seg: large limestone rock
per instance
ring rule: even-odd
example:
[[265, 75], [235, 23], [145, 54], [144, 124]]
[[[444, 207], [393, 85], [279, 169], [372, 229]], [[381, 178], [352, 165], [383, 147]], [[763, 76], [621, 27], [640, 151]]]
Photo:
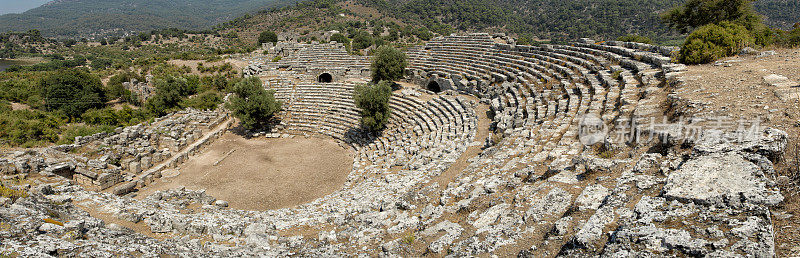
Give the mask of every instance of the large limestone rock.
[[773, 74], [769, 74], [771, 75], [764, 76], [763, 79], [765, 83], [772, 87], [774, 92], [777, 97], [784, 101], [790, 101], [796, 99], [800, 96], [800, 83], [791, 80], [785, 76], [781, 75]]
[[775, 205], [784, 199], [778, 191], [767, 189], [765, 180], [762, 172], [758, 166], [744, 159], [742, 155], [734, 153], [715, 153], [687, 161], [680, 169], [670, 174], [664, 188], [665, 196], [669, 198], [692, 201], [709, 205], [722, 205], [731, 204], [735, 205], [744, 202], [755, 204]]
[[758, 154], [769, 158], [776, 161], [786, 147], [788, 137], [787, 133], [776, 129], [768, 128], [760, 132], [725, 133], [718, 130], [709, 130], [705, 132], [695, 144], [693, 149], [696, 154], [705, 154], [719, 152], [746, 152]]

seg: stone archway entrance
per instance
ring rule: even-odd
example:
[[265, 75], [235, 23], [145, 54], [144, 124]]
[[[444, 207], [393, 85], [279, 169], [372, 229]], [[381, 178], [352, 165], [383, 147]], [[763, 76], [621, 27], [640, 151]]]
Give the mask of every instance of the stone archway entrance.
[[431, 91], [437, 93], [441, 92], [441, 88], [439, 84], [434, 80], [433, 80], [429, 82], [426, 88]]
[[331, 74], [327, 73], [322, 73], [318, 78], [318, 82], [323, 83], [331, 83], [333, 80], [333, 78]]

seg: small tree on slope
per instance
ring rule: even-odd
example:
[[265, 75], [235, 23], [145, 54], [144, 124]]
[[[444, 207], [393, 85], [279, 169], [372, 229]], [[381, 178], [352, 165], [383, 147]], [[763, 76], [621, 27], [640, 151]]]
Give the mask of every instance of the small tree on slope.
[[389, 102], [392, 93], [391, 86], [392, 83], [388, 81], [381, 81], [380, 83], [373, 85], [357, 85], [355, 88], [355, 94], [354, 98], [356, 106], [361, 110], [361, 125], [373, 132], [378, 132], [384, 129], [389, 120], [391, 113]]
[[281, 111], [281, 103], [274, 98], [274, 91], [267, 91], [262, 85], [261, 80], [255, 77], [250, 77], [235, 84], [232, 91], [234, 94], [231, 98], [227, 106], [233, 113], [236, 118], [240, 119], [242, 126], [246, 129], [252, 129], [260, 127], [269, 122], [276, 112]]

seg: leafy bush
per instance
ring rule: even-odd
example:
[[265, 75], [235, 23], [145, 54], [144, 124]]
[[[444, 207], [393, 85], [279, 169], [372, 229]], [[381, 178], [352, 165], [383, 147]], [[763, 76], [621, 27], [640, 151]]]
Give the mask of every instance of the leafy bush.
[[416, 36], [420, 39], [424, 41], [426, 41], [430, 40], [434, 36], [432, 32], [431, 32], [425, 27], [418, 27], [412, 31], [412, 34]]
[[263, 31], [265, 32], [261, 32], [258, 39], [259, 46], [264, 43], [274, 43], [278, 41], [278, 37], [276, 33], [271, 31]]
[[93, 108], [99, 108], [104, 105], [106, 98], [102, 83], [98, 77], [80, 69], [71, 69], [54, 73], [42, 79], [40, 83], [40, 87], [43, 91], [43, 97], [45, 101], [45, 106], [49, 111], [57, 110], [72, 118], [80, 117], [86, 110]]
[[649, 44], [653, 44], [653, 41], [649, 38], [647, 37], [634, 34], [628, 34], [628, 35], [617, 38], [618, 41], [631, 42], [635, 42]]
[[26, 103], [32, 106], [40, 105], [38, 102], [40, 99], [41, 89], [39, 83], [33, 75], [26, 74], [22, 74], [18, 77], [16, 77], [0, 82], [0, 99], [9, 100], [7, 101]]
[[356, 105], [361, 111], [361, 117], [360, 122], [362, 126], [374, 132], [380, 131], [384, 129], [389, 120], [391, 113], [389, 102], [392, 93], [390, 81], [381, 81], [380, 83], [373, 85], [356, 85], [354, 99]]
[[110, 99], [116, 99], [121, 98], [125, 101], [132, 104], [138, 104], [138, 99], [134, 97], [132, 92], [124, 88], [123, 83], [125, 82], [129, 82], [133, 79], [136, 79], [138, 81], [144, 81], [144, 78], [140, 75], [136, 73], [129, 71], [126, 71], [116, 74], [110, 78], [105, 88], [106, 96]]
[[350, 41], [347, 37], [340, 33], [338, 33], [331, 35], [330, 40], [331, 41], [333, 41], [341, 43], [347, 48], [349, 49], [350, 47]]
[[4, 100], [0, 100], [0, 113], [9, 112], [12, 110], [11, 104], [8, 102]]
[[216, 109], [219, 104], [222, 103], [222, 98], [218, 92], [214, 91], [207, 91], [190, 98], [185, 99], [181, 101], [180, 106], [186, 108], [192, 108], [200, 110], [212, 110]]
[[799, 26], [795, 28], [789, 33], [788, 41], [790, 46], [795, 47], [800, 46], [800, 26]]
[[233, 95], [230, 100], [227, 106], [232, 112], [234, 116], [240, 119], [242, 126], [247, 129], [255, 129], [268, 123], [276, 112], [281, 111], [281, 103], [274, 98], [274, 91], [267, 91], [263, 86], [261, 80], [255, 77], [249, 77], [235, 84], [232, 88]]
[[406, 55], [398, 49], [388, 46], [381, 46], [375, 51], [371, 66], [371, 73], [372, 79], [375, 83], [386, 80], [393, 81], [402, 78], [404, 75], [405, 67], [407, 66]]
[[113, 62], [111, 59], [105, 58], [99, 58], [92, 60], [90, 65], [92, 69], [98, 70], [105, 69], [112, 66]]
[[200, 78], [200, 86], [198, 90], [199, 92], [203, 92], [211, 90], [220, 92], [226, 90], [241, 79], [236, 77], [230, 79], [220, 74], [215, 75], [207, 76]]
[[776, 30], [776, 35], [777, 33], [776, 39], [777, 43], [781, 45], [786, 47], [793, 48], [800, 46], [800, 26], [796, 26], [793, 30], [789, 31]]
[[79, 59], [75, 58], [70, 60], [53, 60], [48, 62], [40, 63], [28, 66], [12, 65], [5, 70], [8, 72], [31, 71], [54, 71], [77, 67], [82, 66], [86, 64], [86, 59]]
[[681, 48], [679, 58], [680, 62], [687, 64], [700, 64], [712, 62], [723, 57], [733, 55], [739, 51], [743, 47], [754, 44], [754, 40], [743, 26], [729, 22], [723, 22], [719, 25], [711, 24], [700, 27], [689, 35]]
[[82, 120], [87, 124], [101, 126], [113, 126], [111, 127], [128, 126], [137, 124], [141, 121], [148, 119], [151, 116], [146, 111], [139, 109], [133, 109], [127, 106], [125, 106], [118, 110], [111, 107], [100, 109], [93, 109], [86, 112], [82, 115]]
[[354, 50], [358, 50], [365, 49], [373, 45], [374, 41], [373, 37], [368, 33], [364, 31], [360, 31], [353, 37], [352, 44], [352, 49]]
[[64, 119], [49, 113], [36, 110], [17, 110], [13, 111], [0, 113], [0, 140], [4, 144], [12, 146], [31, 147], [54, 142], [58, 140], [58, 127], [64, 124]]
[[184, 97], [196, 93], [197, 87], [199, 83], [199, 78], [195, 77], [186, 77], [167, 76], [155, 79], [155, 86], [156, 90], [155, 95], [150, 98], [145, 105], [145, 107], [148, 111], [157, 116], [162, 116], [177, 108]]

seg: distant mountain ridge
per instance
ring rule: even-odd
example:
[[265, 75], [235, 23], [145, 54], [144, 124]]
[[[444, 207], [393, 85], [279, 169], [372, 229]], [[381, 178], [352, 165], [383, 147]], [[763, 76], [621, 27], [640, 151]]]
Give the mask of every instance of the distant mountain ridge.
[[184, 29], [196, 30], [209, 28], [217, 24], [243, 15], [247, 13], [272, 7], [276, 7], [296, 2], [296, 0], [55, 0], [20, 14], [8, 14], [0, 16], [0, 32], [13, 31], [26, 31], [32, 29], [39, 29], [44, 36], [65, 37], [86, 37], [95, 34], [107, 34], [115, 32], [134, 31], [141, 31], [174, 27]]

